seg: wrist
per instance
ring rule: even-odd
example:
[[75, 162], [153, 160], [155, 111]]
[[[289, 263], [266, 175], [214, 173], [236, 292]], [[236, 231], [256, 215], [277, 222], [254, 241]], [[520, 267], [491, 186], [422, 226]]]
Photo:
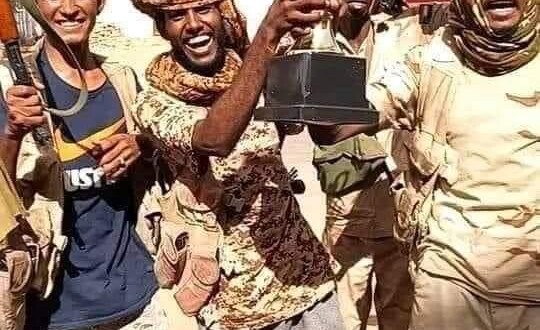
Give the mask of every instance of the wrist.
[[7, 126], [1, 134], [0, 133], [0, 138], [7, 141], [20, 142], [24, 137], [24, 136], [28, 133], [20, 130], [13, 130], [8, 127]]
[[257, 33], [254, 40], [254, 44], [257, 43], [264, 47], [266, 51], [272, 55], [278, 46], [281, 38], [277, 32], [272, 28], [268, 26], [263, 24]]

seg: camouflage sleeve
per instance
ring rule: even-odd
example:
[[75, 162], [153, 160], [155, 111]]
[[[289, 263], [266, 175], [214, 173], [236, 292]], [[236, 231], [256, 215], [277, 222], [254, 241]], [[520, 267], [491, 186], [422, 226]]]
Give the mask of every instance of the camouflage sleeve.
[[420, 74], [420, 62], [422, 51], [422, 45], [414, 48], [409, 52], [400, 60], [390, 65], [388, 65], [380, 79], [371, 84], [367, 88], [367, 98], [371, 103], [381, 114], [381, 121], [380, 126], [385, 128], [390, 127], [398, 129], [411, 129], [418, 98]]
[[173, 149], [177, 153], [187, 156], [193, 155], [192, 139], [195, 126], [197, 122], [203, 119], [207, 116], [207, 110], [203, 107], [192, 106], [168, 96], [164, 93], [150, 87], [139, 94], [135, 103], [133, 110], [133, 116], [136, 123], [142, 130], [150, 133], [168, 148]]

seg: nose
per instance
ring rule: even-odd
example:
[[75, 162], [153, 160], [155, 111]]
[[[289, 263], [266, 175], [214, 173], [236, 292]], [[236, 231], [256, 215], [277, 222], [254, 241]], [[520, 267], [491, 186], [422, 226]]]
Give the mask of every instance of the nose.
[[76, 0], [63, 0], [61, 3], [60, 11], [63, 15], [68, 16], [72, 16], [78, 13], [79, 8], [76, 4]]
[[200, 31], [203, 27], [203, 25], [200, 19], [198, 14], [195, 10], [191, 9], [187, 12], [186, 20], [187, 19], [185, 28], [187, 32], [191, 34], [195, 34]]

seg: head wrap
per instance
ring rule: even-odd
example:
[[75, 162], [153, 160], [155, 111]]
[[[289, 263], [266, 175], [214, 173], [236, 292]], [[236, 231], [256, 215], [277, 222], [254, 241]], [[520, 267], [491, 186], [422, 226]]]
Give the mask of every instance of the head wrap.
[[525, 0], [525, 6], [522, 18], [515, 29], [509, 33], [498, 34], [489, 25], [488, 19], [482, 4], [482, 0], [474, 0], [473, 6], [469, 5], [466, 0], [453, 0], [450, 8], [449, 23], [454, 32], [455, 45], [461, 54], [465, 65], [479, 73], [488, 76], [496, 76], [505, 74], [526, 64], [537, 55], [540, 43], [540, 34], [538, 25], [540, 16], [539, 7], [536, 0]]
[[148, 15], [157, 18], [159, 13], [175, 10], [184, 10], [214, 4], [216, 5], [221, 14], [227, 36], [227, 48], [231, 48], [241, 56], [243, 56], [249, 44], [245, 17], [237, 10], [233, 0], [132, 0], [133, 5], [139, 10]]
[[242, 58], [249, 45], [249, 40], [247, 35], [246, 20], [238, 10], [232, 0], [132, 0], [135, 7], [158, 20], [158, 13], [173, 10], [184, 10], [212, 4], [216, 4], [223, 20], [227, 37], [225, 62], [222, 68], [211, 77], [203, 76], [188, 70], [182, 66], [171, 52], [161, 54], [152, 61], [146, 71], [146, 79], [151, 86], [185, 102], [202, 106], [209, 106], [226, 90], [230, 87], [234, 78], [242, 65]]

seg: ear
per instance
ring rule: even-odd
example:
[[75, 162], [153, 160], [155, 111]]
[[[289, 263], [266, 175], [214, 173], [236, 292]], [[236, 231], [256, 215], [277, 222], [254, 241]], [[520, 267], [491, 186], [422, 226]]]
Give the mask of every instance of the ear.
[[98, 4], [98, 11], [97, 11], [99, 15], [103, 10], [106, 2], [106, 1], [107, 0], [97, 0]]
[[166, 37], [165, 30], [165, 18], [163, 13], [158, 13], [153, 17], [154, 19], [155, 25], [158, 32], [163, 39], [168, 40]]

